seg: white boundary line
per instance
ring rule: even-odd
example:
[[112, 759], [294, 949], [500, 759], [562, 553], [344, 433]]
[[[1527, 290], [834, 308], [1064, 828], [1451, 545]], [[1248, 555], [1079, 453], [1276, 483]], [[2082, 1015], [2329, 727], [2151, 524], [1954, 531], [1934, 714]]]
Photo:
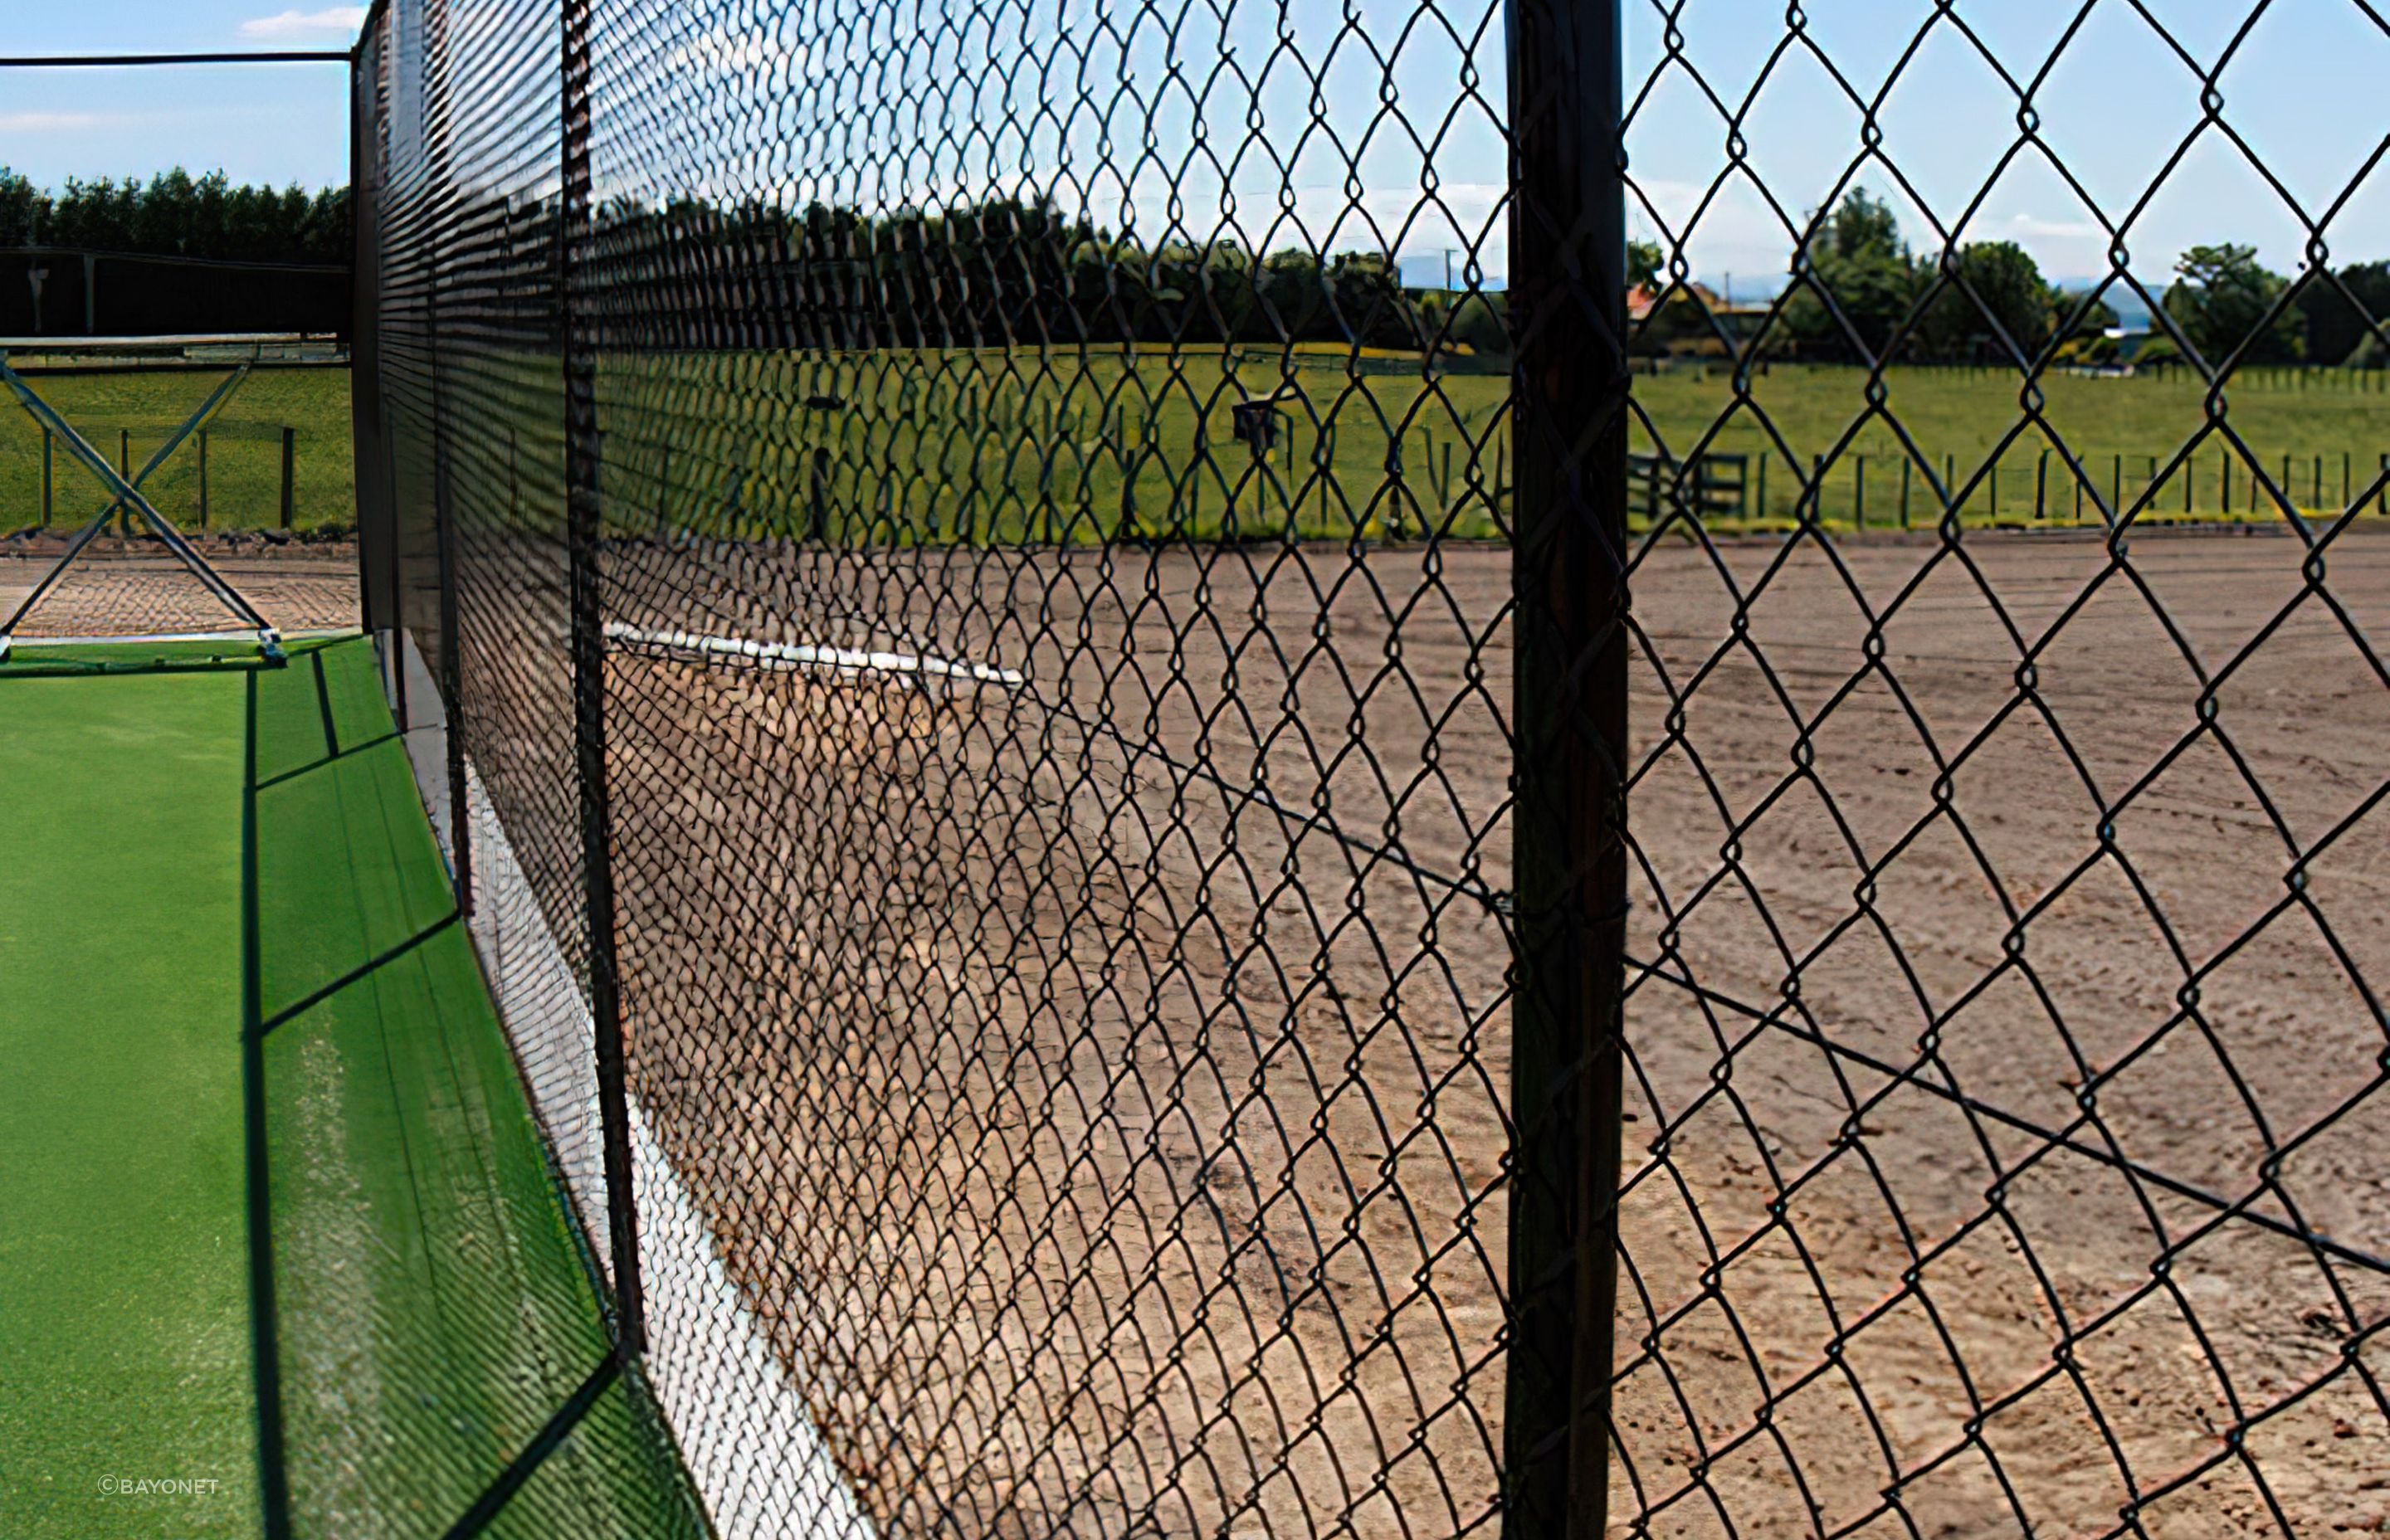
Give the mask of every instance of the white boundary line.
[[[99, 635], [19, 637], [8, 638], [8, 645], [22, 650], [64, 647], [132, 646], [214, 642], [219, 641], [257, 645], [257, 633], [252, 627], [235, 631], [125, 635]], [[353, 628], [276, 633], [285, 640], [330, 639], [362, 635]]]
[[1018, 689], [1026, 684], [1025, 674], [1016, 670], [917, 654], [845, 648], [805, 644], [769, 643], [726, 635], [644, 629], [610, 622], [603, 630], [608, 643], [623, 650], [658, 654], [701, 662], [721, 661], [764, 669], [820, 670], [850, 674], [871, 673], [946, 678]]
[[[874, 1534], [777, 1356], [720, 1259], [704, 1216], [676, 1174], [634, 1093], [629, 1105], [634, 1192], [638, 1211], [649, 1328], [648, 1377], [721, 1540], [874, 1540]], [[602, 1257], [608, 1245], [598, 1132], [594, 1023], [572, 969], [545, 920], [476, 771], [467, 766], [477, 907], [471, 929], [507, 1027], [550, 1133], [585, 1230]], [[559, 1069], [561, 1084], [543, 1084], [548, 1068]]]

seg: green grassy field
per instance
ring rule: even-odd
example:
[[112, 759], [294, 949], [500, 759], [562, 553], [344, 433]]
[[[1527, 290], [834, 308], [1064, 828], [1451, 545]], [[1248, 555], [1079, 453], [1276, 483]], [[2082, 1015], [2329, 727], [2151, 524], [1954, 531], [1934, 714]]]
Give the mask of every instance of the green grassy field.
[[[1512, 470], [1506, 375], [1450, 374], [1430, 383], [1401, 357], [1369, 357], [1357, 374], [1336, 353], [1147, 352], [1130, 354], [880, 352], [829, 355], [714, 353], [607, 357], [601, 379], [610, 518], [624, 533], [667, 528], [743, 535], [812, 532], [843, 541], [977, 541], [1380, 536], [1434, 529], [1461, 539], [1500, 538]], [[2183, 373], [2139, 379], [2050, 378], [2039, 389], [2044, 429], [2028, 426], [2016, 379], [1999, 372], [1912, 367], [1888, 371], [1880, 410], [1857, 369], [1780, 365], [1757, 377], [1741, 403], [1723, 371], [1683, 368], [1636, 381], [1638, 453], [1723, 456], [1718, 529], [1787, 529], [1802, 519], [1818, 456], [1828, 456], [1814, 517], [1843, 528], [1937, 521], [1947, 488], [1968, 524], [2096, 520], [2103, 500], [2170, 520], [2269, 516], [2250, 484], [2253, 459], [2306, 513], [2333, 515], [2378, 481], [2390, 443], [2390, 377], [2268, 370], [2237, 380], [2228, 394], [2235, 447], [2208, 429], [2206, 389]], [[258, 528], [278, 518], [279, 426], [299, 427], [298, 527], [336, 532], [354, 523], [346, 375], [311, 370], [254, 376], [211, 440], [211, 523]], [[552, 362], [476, 372], [459, 394], [483, 456], [469, 496], [536, 505], [561, 453]], [[216, 378], [186, 375], [44, 380], [61, 411], [112, 449], [119, 425], [131, 427], [136, 464]], [[0, 528], [38, 517], [40, 439], [20, 414], [0, 428]], [[186, 526], [198, 524], [195, 451], [186, 449], [155, 483], [159, 507]], [[1262, 456], [1234, 435], [1232, 403], [1264, 395], [1278, 400], [1279, 443]], [[96, 506], [89, 478], [65, 468], [59, 507]], [[517, 425], [511, 452], [495, 443], [502, 423]], [[2198, 440], [2187, 469], [2172, 462]]]
[[[255, 370], [209, 430], [207, 528], [263, 530], [280, 523], [282, 428], [294, 428], [294, 527], [301, 532], [353, 530], [355, 506], [349, 374], [340, 369]], [[123, 454], [128, 432], [130, 467], [138, 469], [225, 377], [219, 373], [191, 372], [96, 376], [41, 375], [28, 382], [94, 445], [114, 462]], [[43, 436], [32, 418], [11, 402], [0, 419], [0, 535], [42, 521]], [[191, 443], [152, 478], [144, 492], [162, 513], [186, 530], [201, 529], [198, 444]], [[107, 500], [96, 479], [53, 446], [50, 507], [54, 521], [72, 530], [89, 520]]]
[[[622, 529], [687, 528], [720, 533], [790, 533], [819, 527], [840, 541], [912, 542], [1180, 537], [1325, 538], [1439, 531], [1460, 539], [1501, 537], [1511, 470], [1507, 376], [1448, 375], [1432, 383], [1382, 359], [1356, 378], [1337, 357], [1147, 353], [1035, 358], [986, 353], [865, 353], [827, 359], [744, 354], [610, 360], [602, 379], [610, 518]], [[1898, 523], [1904, 446], [1883, 417], [1895, 416], [1910, 437], [1909, 521], [1928, 526], [1941, 516], [1937, 481], [1951, 488], [1969, 524], [2075, 519], [2077, 486], [2052, 443], [2062, 441], [2086, 468], [2081, 518], [2096, 521], [2101, 497], [2131, 507], [2156, 485], [2146, 519], [2250, 517], [2249, 456], [2279, 480], [2305, 512], [2335, 513], [2376, 480], [2390, 447], [2390, 402], [2371, 378], [2269, 374], [2231, 391], [2229, 419], [2245, 450], [2207, 436], [2187, 472], [2165, 474], [2174, 456], [2207, 431], [2206, 391], [2185, 378], [2053, 379], [2041, 387], [2044, 430], [2028, 428], [2014, 378], [1947, 368], [1891, 370], [1882, 408], [1871, 412], [1861, 371], [1789, 366], [1771, 368], [1739, 404], [1725, 374], [1683, 370], [1637, 379], [1633, 447], [1639, 453], [1744, 455], [1736, 514], [1713, 518], [1720, 529], [1791, 528], [1803, 515], [1803, 468], [1828, 456], [1816, 517], [1832, 528]], [[1279, 441], [1262, 455], [1233, 434], [1233, 403], [1275, 396]]]
[[[54, 658], [0, 669], [0, 785], [42, 815], [16, 820], [0, 869], [0, 1050], [11, 1068], [12, 1109], [0, 1123], [0, 1533], [15, 1540], [105, 1535], [168, 1540], [273, 1534], [287, 1496], [289, 1533], [441, 1534], [537, 1431], [608, 1352], [602, 1319], [380, 691], [368, 643], [302, 645], [288, 668], [64, 674]], [[488, 1533], [522, 1536], [701, 1534], [670, 1448], [619, 1384]]]

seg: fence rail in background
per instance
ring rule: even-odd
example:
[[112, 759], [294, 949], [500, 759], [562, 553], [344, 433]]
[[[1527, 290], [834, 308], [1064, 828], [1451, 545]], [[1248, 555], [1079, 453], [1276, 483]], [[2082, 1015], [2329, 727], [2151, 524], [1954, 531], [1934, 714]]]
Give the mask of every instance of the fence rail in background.
[[[2390, 1451], [2387, 1073], [2380, 823], [2390, 681], [2366, 619], [2390, 601], [2389, 471], [2363, 379], [2267, 372], [2191, 344], [2167, 378], [2110, 379], [2064, 361], [2063, 315], [2028, 347], [1985, 289], [1972, 204], [1943, 208], [1877, 125], [1884, 93], [1965, 59], [2021, 140], [1937, 158], [2064, 163], [2027, 82], [2106, 46], [2074, 30], [1991, 48], [1963, 3], [1923, 7], [1889, 54], [1800, 10], [1744, 18], [1765, 58], [1736, 55], [1705, 5], [1518, 0], [1316, 19], [1244, 1], [983, 10], [388, 0], [358, 53], [359, 470], [373, 607], [420, 648], [442, 699], [450, 858], [611, 1317], [623, 1383], [651, 1400], [723, 1535], [1037, 1535], [2311, 1534], [2361, 1521]], [[1724, 325], [1690, 283], [1746, 183], [1783, 226], [1792, 286]], [[1844, 251], [1838, 202], [1882, 176], [1950, 251]], [[2204, 134], [2232, 132], [2217, 45], [2134, 11]], [[2311, 257], [2255, 325], [2328, 283], [2338, 217], [2271, 183]], [[1859, 127], [1760, 113], [1777, 72], [1799, 70]], [[1991, 368], [1905, 363], [1950, 305]], [[1690, 303], [1725, 366], [1641, 364]], [[1767, 151], [1793, 136], [1851, 171], [1813, 186]], [[498, 1525], [547, 1478], [529, 1461], [474, 1512]], [[1773, 358], [1793, 324], [1838, 340], [1831, 366]], [[2125, 263], [2125, 210], [2089, 210]], [[2177, 150], [2159, 187], [2207, 174]]]
[[[302, 500], [301, 431], [297, 427], [252, 421], [201, 430], [191, 437], [190, 464], [183, 473], [161, 478], [158, 500], [178, 517], [187, 510], [192, 529], [206, 533], [215, 526], [219, 441], [230, 445], [238, 505], [251, 512], [247, 522], [256, 527], [296, 532], [303, 509], [341, 534], [351, 533], [336, 497], [325, 496], [330, 513], [317, 513]], [[37, 481], [38, 517], [32, 527], [48, 530], [56, 515], [58, 460], [50, 431], [45, 428], [22, 469]], [[120, 427], [115, 433], [120, 474], [129, 475], [137, 451], [146, 451], [161, 440]], [[311, 461], [338, 462], [345, 474], [347, 446], [305, 441]], [[332, 471], [313, 468], [309, 479], [320, 494], [332, 484]]]

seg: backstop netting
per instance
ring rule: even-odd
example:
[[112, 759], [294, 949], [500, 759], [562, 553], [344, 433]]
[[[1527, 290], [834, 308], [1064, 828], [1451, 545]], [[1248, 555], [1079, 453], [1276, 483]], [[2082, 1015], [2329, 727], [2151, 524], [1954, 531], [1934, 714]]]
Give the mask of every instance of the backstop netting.
[[[2362, 170], [2264, 194], [2309, 265], [2223, 316], [2229, 256], [2137, 256], [2141, 199], [2206, 197], [2215, 169], [2178, 148], [2126, 191], [2058, 179], [2051, 205], [2097, 234], [2088, 285], [2045, 281], [1978, 210], [2012, 164], [2049, 165], [2040, 83], [2112, 45], [2152, 63], [2206, 135], [2235, 44], [2134, 7], [2130, 39], [1987, 6], [1918, 3], [1876, 28], [1732, 3], [887, 5], [390, 0], [360, 49], [360, 497], [391, 517], [384, 583], [446, 706], [451, 853], [515, 1047], [635, 1361], [724, 1535], [1182, 1536], [2305, 1534], [2365, 1519], [2390, 1452], [2381, 864], [2384, 671], [2366, 620], [2390, 583], [2364, 379], [2257, 372], [2287, 315], [2390, 347], [2369, 278], [2332, 271], [2377, 131], [2338, 128]], [[1987, 108], [1966, 135], [1887, 144], [1878, 116], [1921, 95]], [[2345, 4], [2349, 48], [2390, 44], [2378, 14]]]

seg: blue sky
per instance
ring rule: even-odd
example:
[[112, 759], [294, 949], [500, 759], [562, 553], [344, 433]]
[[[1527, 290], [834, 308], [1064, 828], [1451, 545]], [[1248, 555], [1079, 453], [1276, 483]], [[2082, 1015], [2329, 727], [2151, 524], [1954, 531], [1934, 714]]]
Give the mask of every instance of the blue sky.
[[[621, 151], [599, 161], [611, 190], [655, 196], [759, 189], [864, 202], [935, 201], [964, 188], [1034, 186], [1149, 237], [1234, 233], [1250, 244], [1394, 248], [1415, 280], [1441, 277], [1446, 249], [1497, 278], [1508, 265], [1502, 135], [1484, 105], [1505, 95], [1500, 6], [1492, 0], [1449, 0], [1424, 13], [1410, 0], [1239, 0], [1224, 23], [1204, 0], [1029, 0], [1022, 6], [875, 3], [873, 26], [814, 32], [824, 6], [682, 0], [644, 28], [639, 99], [613, 121]], [[1884, 148], [1912, 188], [1870, 164], [1859, 182], [1894, 201], [1921, 249], [1944, 239], [2017, 239], [2059, 278], [2104, 276], [2108, 237], [2092, 208], [2037, 155], [2022, 156], [1967, 212], [2017, 132], [2017, 84], [2031, 84], [2068, 26], [2077, 33], [2034, 93], [2044, 134], [2101, 212], [2122, 219], [2200, 121], [2198, 70], [2223, 65], [2224, 115], [2308, 212], [2320, 216], [2384, 143], [2390, 41], [2374, 0], [1957, 0], [1972, 42], [1928, 0], [1809, 0], [1805, 34], [1865, 100], [1876, 97], [1904, 51], [1916, 50], [1877, 112]], [[1828, 198], [1861, 148], [1861, 113], [1787, 27], [1783, 0], [1625, 0], [1634, 83], [1651, 83], [1629, 135], [1643, 235], [1675, 231], [1697, 277], [1758, 294], [1780, 284], [1792, 238], [1745, 177], [1727, 178], [1727, 122], [1682, 64], [1661, 68], [1664, 17], [1673, 9], [1684, 57], [1730, 112], [1744, 108], [1750, 165], [1795, 221]], [[339, 69], [23, 76], [0, 83], [0, 160], [43, 180], [186, 163], [246, 178], [320, 184], [345, 176], [345, 105]], [[0, 48], [12, 52], [345, 45], [359, 9], [304, 0], [96, 0], [79, 6], [18, 3], [0, 7]], [[2127, 234], [2135, 273], [2160, 286], [2180, 249], [2202, 240], [2250, 241], [2284, 272], [2298, 268], [2307, 237], [2287, 206], [2224, 135], [2207, 129]], [[2334, 262], [2390, 255], [2390, 167], [2376, 167], [2325, 230]], [[1112, 121], [1155, 123], [1157, 157], [1111, 142], [1086, 102], [1126, 90]], [[630, 152], [667, 139], [707, 139], [704, 161], [675, 165]], [[1239, 73], [1193, 95], [1182, 83], [1232, 48]], [[459, 0], [460, 35], [472, 36], [482, 6]], [[1039, 101], [1082, 104], [1078, 112], [1040, 114]], [[1397, 108], [1383, 111], [1378, 87], [1391, 77]], [[1189, 150], [1200, 123], [1212, 152]]]
[[[178, 163], [199, 170], [222, 167], [238, 180], [326, 186], [348, 180], [346, 72], [341, 67], [308, 65], [135, 71], [11, 71], [0, 76], [0, 161], [46, 185], [75, 175], [146, 173]], [[363, 6], [326, 6], [323, 0], [7, 0], [0, 6], [0, 53], [14, 55], [345, 47], [353, 40]]]

